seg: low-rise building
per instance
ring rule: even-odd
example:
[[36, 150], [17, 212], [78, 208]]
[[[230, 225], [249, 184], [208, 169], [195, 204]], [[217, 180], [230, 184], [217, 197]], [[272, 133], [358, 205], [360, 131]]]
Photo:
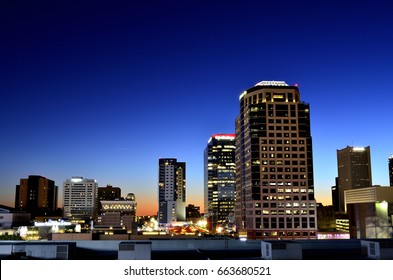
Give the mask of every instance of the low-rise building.
[[351, 238], [363, 239], [366, 238], [393, 238], [393, 225], [392, 221], [393, 209], [393, 187], [372, 186], [367, 188], [353, 189], [345, 191], [345, 200], [350, 226], [350, 234]]

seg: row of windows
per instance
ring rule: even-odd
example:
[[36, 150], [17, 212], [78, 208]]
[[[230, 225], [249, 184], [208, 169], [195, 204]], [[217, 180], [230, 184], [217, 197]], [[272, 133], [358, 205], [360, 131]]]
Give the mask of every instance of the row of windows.
[[[308, 184], [304, 181], [300, 181], [284, 182], [286, 183], [280, 182], [274, 182], [264, 181], [260, 184], [263, 186], [281, 186], [285, 185], [289, 186], [291, 185], [295, 187], [303, 186], [302, 187], [308, 186], [306, 185]], [[270, 193], [275, 193], [274, 189], [270, 189]]]
[[307, 200], [307, 196], [292, 196], [294, 195], [288, 196], [276, 196], [272, 195], [274, 196], [264, 196], [263, 195], [262, 200], [266, 201], [275, 200], [291, 200], [289, 201], [298, 200]]
[[255, 215], [314, 215], [314, 211], [312, 210], [308, 211], [307, 209], [289, 209], [283, 210], [277, 209], [279, 210], [273, 209], [270, 210], [266, 209], [264, 210], [257, 210], [255, 211]]
[[[285, 160], [287, 161], [277, 160], [278, 161], [273, 160], [267, 161], [269, 160], [263, 160], [261, 164], [264, 165], [283, 165], [287, 166], [294, 165], [299, 165], [303, 166], [306, 165], [306, 161], [301, 160], [303, 161], [291, 160], [293, 161]], [[280, 170], [279, 172], [281, 172]]]
[[[280, 138], [284, 138], [282, 137], [289, 138], [294, 138], [298, 137], [297, 133], [268, 133], [261, 131], [261, 133], [259, 129], [251, 129], [251, 132], [259, 132], [259, 134], [257, 133], [251, 133], [251, 137], [254, 138], [265, 137], [276, 138], [274, 137]], [[307, 136], [303, 133], [300, 133], [299, 136], [301, 137], [305, 137]]]
[[[254, 203], [254, 207], [257, 208], [261, 207], [262, 206], [264, 208], [273, 207], [271, 208], [277, 207], [278, 204], [274, 202], [270, 203]], [[295, 207], [299, 207], [306, 208], [308, 204], [309, 208], [310, 207], [314, 207], [316, 205], [313, 203], [306, 204], [308, 203], [303, 202], [299, 203], [295, 202], [294, 201], [292, 205]], [[253, 207], [251, 206], [253, 205], [248, 205], [249, 208]]]
[[282, 180], [286, 179], [289, 180], [293, 179], [295, 180], [302, 179], [307, 179], [307, 175], [303, 174], [302, 175], [294, 174], [290, 175], [292, 174], [262, 174], [261, 177], [262, 180], [266, 180], [270, 179], [271, 180]]
[[271, 168], [266, 167], [262, 167], [261, 170], [262, 173], [267, 172], [273, 172], [284, 173], [282, 172], [288, 173], [292, 172], [293, 173], [302, 172], [306, 172], [306, 168], [304, 167], [287, 167], [283, 168], [281, 167], [275, 168], [277, 167], [269, 167]]
[[258, 232], [254, 232], [250, 233], [250, 235], [258, 237], [291, 237], [289, 238], [296, 237], [314, 237], [316, 236], [316, 232], [312, 231], [311, 232], [305, 231], [256, 231]]
[[270, 126], [269, 124], [268, 128], [270, 131], [274, 130], [278, 131], [285, 130], [283, 131], [288, 131], [290, 130], [295, 131], [297, 130], [297, 126], [280, 126], [282, 125], [274, 126]]
[[283, 123], [284, 124], [289, 124], [289, 120], [291, 124], [295, 124], [297, 123], [297, 119], [295, 118], [290, 119], [290, 120], [287, 118], [282, 119], [278, 118], [275, 119], [269, 118], [268, 121], [269, 124], [275, 124], [273, 123], [279, 124]]
[[[287, 124], [296, 125], [297, 123], [297, 119], [296, 117], [292, 118], [289, 118], [287, 117], [282, 119], [280, 118], [268, 118], [267, 123], [270, 124]], [[246, 124], [248, 123], [253, 126], [256, 125], [262, 125], [266, 124], [266, 118], [258, 116], [255, 119], [253, 116], [247, 121], [246, 119]]]
[[[280, 203], [263, 203], [265, 209], [266, 208], [276, 208], [295, 207], [300, 207], [301, 204], [297, 202], [288, 202], [284, 203], [278, 202]], [[307, 214], [307, 210], [305, 209], [301, 210], [293, 210], [296, 211], [302, 211], [297, 213], [293, 212], [286, 212], [286, 214]], [[255, 210], [255, 214], [257, 215], [261, 215], [261, 210]], [[315, 215], [314, 210], [309, 210], [309, 214], [311, 215]], [[302, 204], [305, 205], [301, 207], [307, 207], [306, 204]], [[264, 212], [263, 212], [263, 214], [267, 214]], [[290, 211], [292, 210], [288, 210], [286, 211]]]
[[263, 219], [261, 218], [255, 218], [255, 227], [258, 228], [282, 228], [280, 229], [289, 228], [302, 228], [306, 229], [310, 227], [312, 228], [315, 227], [315, 218], [313, 217], [301, 217], [303, 218], [297, 217], [285, 217], [287, 218], [279, 217], [280, 218], [274, 217], [264, 217]]
[[[273, 101], [290, 102], [299, 102], [299, 95], [295, 93], [290, 92], [284, 93], [260, 92], [262, 93], [255, 93], [245, 98], [245, 103], [246, 105], [251, 104], [255, 104], [269, 102]], [[277, 108], [282, 108], [278, 106], [284, 106], [288, 107], [288, 105], [283, 105], [279, 104], [281, 105], [277, 105], [276, 104]], [[291, 105], [291, 109], [295, 107], [295, 105]], [[273, 104], [269, 104], [269, 107], [274, 105]]]
[[278, 139], [279, 140], [272, 139], [266, 140], [268, 139], [261, 139], [260, 142], [261, 145], [266, 144], [280, 144], [278, 145], [285, 144], [290, 144], [294, 145], [298, 144], [303, 145], [305, 143], [304, 140], [298, 140], [294, 139], [290, 140], [286, 140]]
[[[271, 154], [266, 153], [262, 153], [261, 156], [263, 158], [304, 158], [307, 156], [303, 153], [299, 154], [293, 153], [295, 154], [286, 153], [284, 154], [280, 153], [274, 154], [276, 153], [269, 153]], [[281, 164], [282, 166], [283, 162], [282, 161], [278, 161], [277, 164]]]
[[276, 146], [278, 147], [272, 146], [269, 147], [265, 146], [261, 146], [261, 150], [264, 151], [295, 151], [293, 152], [301, 151], [305, 151], [305, 147], [303, 146], [298, 147], [296, 146], [291, 146], [293, 147], [287, 146]]

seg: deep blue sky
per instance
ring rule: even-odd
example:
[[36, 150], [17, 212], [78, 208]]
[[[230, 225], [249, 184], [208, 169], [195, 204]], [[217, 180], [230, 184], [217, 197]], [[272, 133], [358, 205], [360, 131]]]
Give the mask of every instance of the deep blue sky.
[[187, 164], [188, 202], [203, 206], [203, 151], [212, 133], [234, 133], [235, 118], [239, 111], [238, 98], [241, 92], [262, 80], [283, 80], [290, 84], [299, 84], [301, 99], [310, 104], [314, 154], [315, 186], [317, 201], [330, 203], [330, 188], [337, 174], [336, 150], [348, 146], [371, 146], [373, 184], [388, 185], [387, 157], [393, 152], [392, 106], [393, 102], [393, 21], [390, 1], [211, 1], [0, 1], [0, 203], [13, 206], [15, 185], [32, 173], [55, 180], [61, 191], [64, 180], [76, 175], [96, 179], [101, 187], [110, 184], [121, 187], [124, 195], [131, 191], [136, 194], [141, 213], [156, 213], [158, 162], [159, 157], [175, 157]]

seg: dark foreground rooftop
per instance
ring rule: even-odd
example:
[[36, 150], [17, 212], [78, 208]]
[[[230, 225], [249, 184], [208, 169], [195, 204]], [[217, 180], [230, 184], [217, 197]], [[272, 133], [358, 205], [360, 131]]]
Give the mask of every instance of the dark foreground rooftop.
[[[292, 259], [315, 260], [349, 260], [378, 259], [393, 260], [393, 239], [367, 240], [315, 240], [293, 241], [248, 241], [244, 242], [237, 240], [217, 239], [205, 239], [188, 240], [151, 240], [145, 243], [130, 240], [124, 241], [74, 241], [64, 242], [44, 241], [30, 242], [18, 241], [0, 242], [0, 259], [63, 259], [86, 260], [109, 260], [124, 259], [119, 257], [119, 244], [134, 244], [130, 246], [136, 246], [140, 244], [148, 244], [148, 249], [142, 249], [148, 253], [149, 259], [156, 260], [243, 260], [270, 259]], [[40, 253], [46, 250], [45, 255], [39, 256], [30, 253], [35, 250]], [[62, 246], [61, 252], [53, 247]], [[267, 252], [261, 248], [270, 248]]]

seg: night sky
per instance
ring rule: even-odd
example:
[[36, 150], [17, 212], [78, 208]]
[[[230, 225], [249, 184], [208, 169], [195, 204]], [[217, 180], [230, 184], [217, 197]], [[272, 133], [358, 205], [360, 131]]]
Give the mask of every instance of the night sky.
[[234, 133], [240, 93], [263, 80], [276, 80], [299, 85], [301, 100], [310, 104], [311, 132], [313, 137], [315, 189], [317, 202], [331, 204], [330, 189], [337, 175], [336, 150], [351, 146], [371, 146], [373, 185], [388, 185], [388, 158], [393, 151], [392, 107], [393, 101], [393, 29], [392, 4], [388, 1], [251, 1], [247, 0], [205, 1], [201, 0], [165, 1], [0, 1], [0, 204], [14, 206], [15, 184], [29, 175], [41, 175], [54, 180], [61, 195], [63, 182], [74, 175], [97, 179], [99, 186], [113, 185], [121, 188], [123, 197], [130, 192], [135, 192], [140, 214], [157, 214], [158, 158], [173, 157], [187, 164], [187, 202], [203, 207], [203, 152], [211, 135], [217, 133]]

